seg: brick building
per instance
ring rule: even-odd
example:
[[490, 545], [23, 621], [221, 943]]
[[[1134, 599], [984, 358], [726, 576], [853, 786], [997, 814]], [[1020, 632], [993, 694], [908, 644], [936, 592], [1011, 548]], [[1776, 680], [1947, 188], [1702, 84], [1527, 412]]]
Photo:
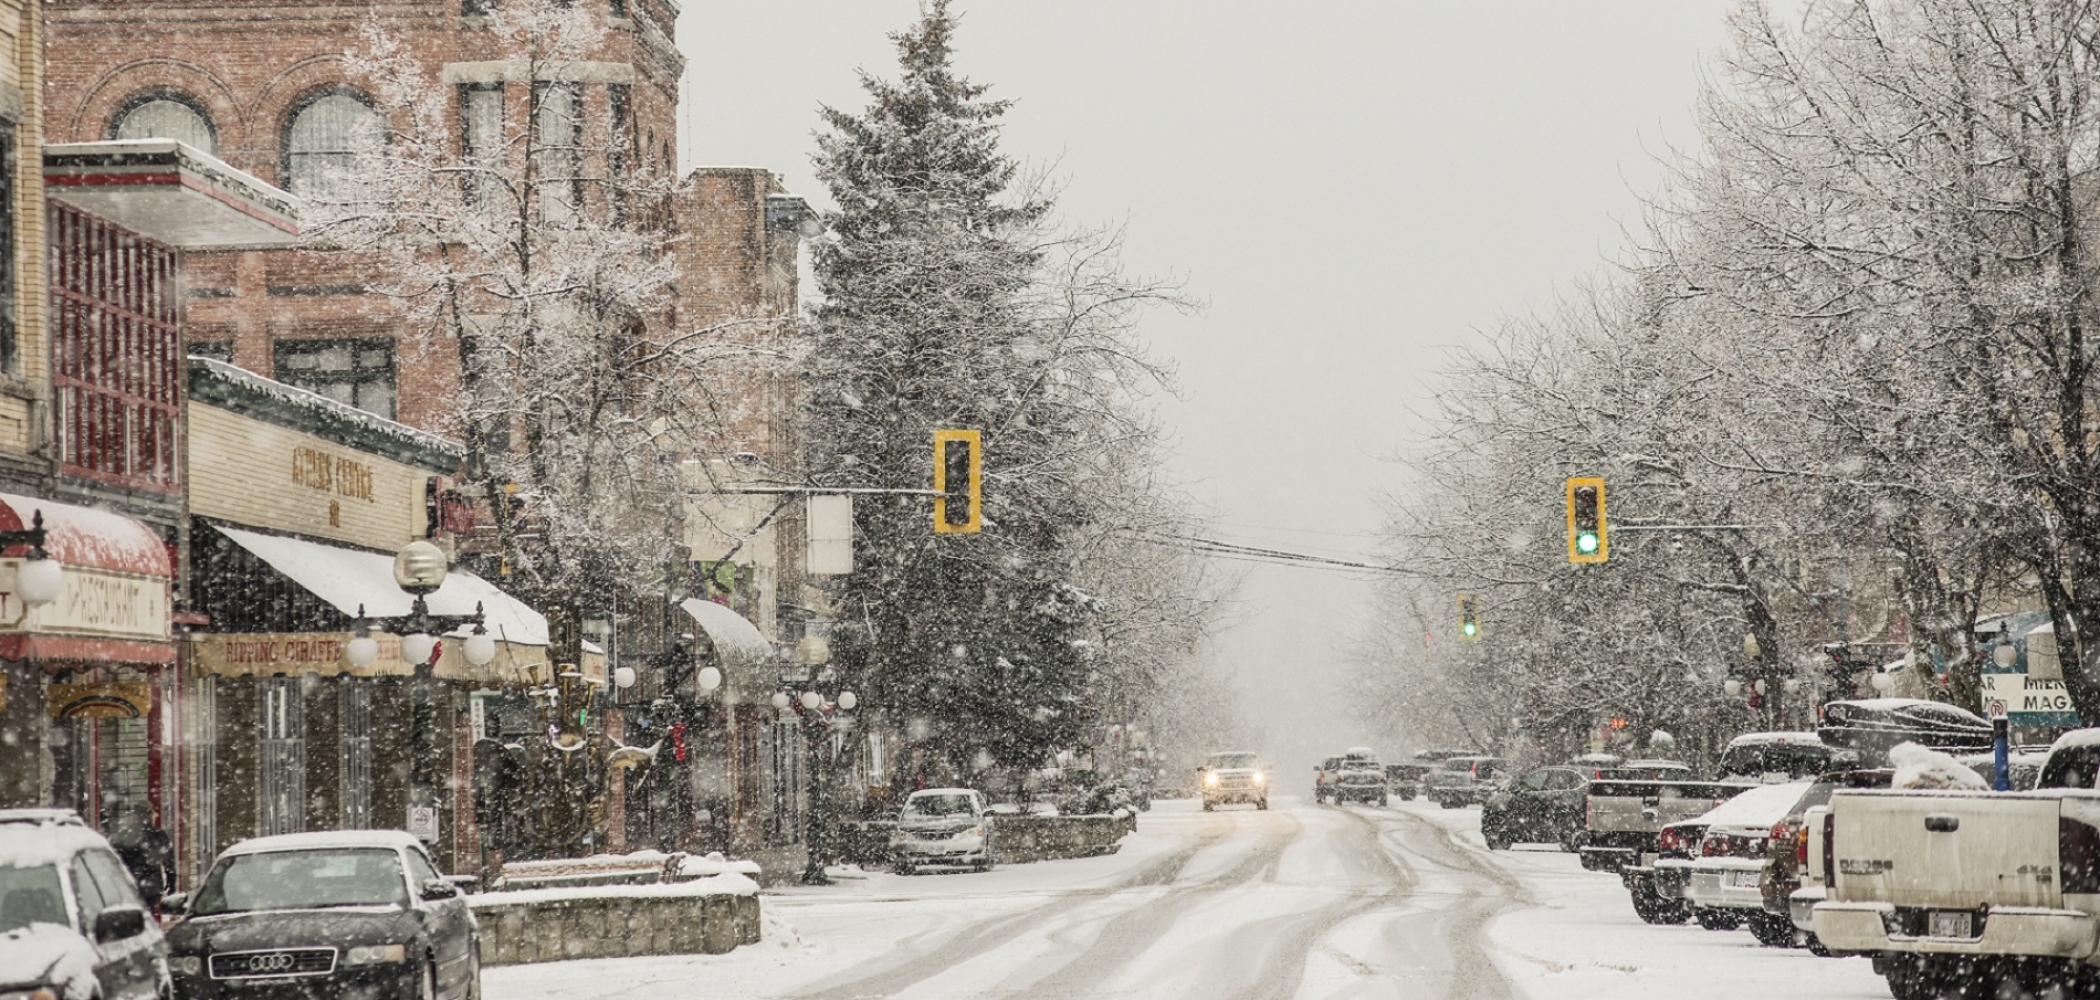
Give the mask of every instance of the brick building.
[[[379, 113], [371, 83], [355, 77], [347, 53], [363, 49], [366, 24], [384, 25], [423, 76], [443, 87], [462, 156], [504, 124], [547, 129], [549, 108], [581, 144], [602, 149], [607, 173], [675, 175], [676, 100], [684, 61], [673, 43], [674, 0], [573, 0], [603, 16], [604, 36], [583, 59], [530, 67], [503, 49], [487, 12], [494, 0], [46, 0], [45, 128], [55, 141], [178, 138], [295, 195], [314, 191], [354, 159], [355, 133]], [[691, 504], [686, 542], [694, 563], [687, 585], [652, 601], [640, 595], [612, 617], [618, 661], [646, 678], [622, 704], [635, 705], [668, 693], [652, 687], [679, 632], [697, 633], [699, 652], [729, 666], [719, 738], [697, 750], [684, 781], [722, 791], [705, 835], [687, 815], [653, 815], [645, 803], [616, 807], [609, 840], [619, 846], [630, 815], [646, 827], [648, 844], [747, 848], [759, 840], [793, 839], [799, 824], [756, 814], [800, 799], [799, 787], [758, 761], [792, 759], [793, 727], [781, 727], [765, 703], [780, 680], [771, 663], [754, 661], [741, 635], [737, 657], [710, 648], [710, 625], [676, 609], [687, 596], [729, 605], [781, 647], [799, 638], [807, 620], [799, 503], [766, 520], [753, 503], [700, 497]], [[450, 437], [458, 358], [445, 343], [410, 349], [402, 308], [371, 288], [369, 264], [341, 254], [279, 249], [185, 254], [187, 349], [412, 427]], [[797, 308], [797, 245], [810, 231], [810, 211], [767, 171], [741, 168], [697, 170], [665, 211], [677, 273], [665, 321], [674, 332], [721, 325], [724, 337], [759, 342], [790, 335]], [[726, 386], [733, 399], [707, 443], [693, 443], [694, 491], [749, 481], [793, 481], [799, 478], [792, 378], [755, 372]], [[661, 733], [644, 709], [636, 718], [640, 739]], [[740, 457], [739, 462], [708, 461], [700, 448]]]

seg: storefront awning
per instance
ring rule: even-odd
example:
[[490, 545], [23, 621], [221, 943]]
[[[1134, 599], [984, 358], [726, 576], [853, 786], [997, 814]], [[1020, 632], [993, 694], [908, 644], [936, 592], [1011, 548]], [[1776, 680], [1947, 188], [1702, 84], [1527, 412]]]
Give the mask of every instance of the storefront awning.
[[754, 624], [726, 606], [696, 598], [688, 598], [679, 607], [692, 618], [712, 645], [733, 694], [739, 689], [754, 690], [754, 686], [769, 688], [777, 678], [777, 670], [768, 672], [766, 668], [774, 658], [773, 646]]
[[[0, 493], [0, 530], [28, 529], [39, 512], [47, 532], [46, 552], [68, 567], [83, 567], [165, 578], [171, 576], [168, 546], [155, 531], [140, 522], [118, 514], [46, 500]], [[28, 555], [27, 546], [14, 546], [0, 552], [0, 556], [18, 558]]]
[[[212, 528], [345, 615], [356, 615], [361, 605], [368, 616], [381, 617], [408, 615], [414, 599], [395, 583], [391, 555], [250, 531], [216, 524]], [[454, 569], [447, 574], [443, 586], [426, 597], [430, 612], [442, 615], [471, 615], [480, 603], [489, 633], [502, 643], [544, 647], [550, 642], [545, 616], [471, 572]], [[465, 635], [472, 629], [464, 627], [450, 634]]]

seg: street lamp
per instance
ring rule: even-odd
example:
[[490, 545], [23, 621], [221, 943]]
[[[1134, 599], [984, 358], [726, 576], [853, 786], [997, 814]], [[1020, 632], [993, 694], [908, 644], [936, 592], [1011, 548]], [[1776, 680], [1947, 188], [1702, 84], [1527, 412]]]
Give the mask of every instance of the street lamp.
[[404, 546], [394, 557], [395, 584], [413, 597], [409, 615], [392, 617], [368, 616], [360, 603], [353, 627], [355, 635], [344, 647], [344, 660], [355, 669], [366, 669], [377, 663], [379, 648], [371, 633], [376, 630], [400, 636], [401, 657], [412, 666], [412, 743], [410, 797], [412, 806], [434, 806], [436, 785], [435, 712], [432, 703], [431, 683], [440, 635], [470, 625], [474, 628], [462, 646], [463, 658], [473, 667], [483, 667], [494, 661], [495, 641], [486, 631], [484, 607], [478, 601], [473, 615], [441, 615], [430, 613], [426, 597], [441, 587], [448, 572], [448, 560], [443, 550], [427, 540], [418, 539]]
[[810, 808], [807, 822], [808, 858], [801, 882], [808, 885], [825, 885], [830, 883], [824, 871], [826, 834], [831, 827], [832, 796], [828, 787], [836, 782], [836, 770], [838, 751], [832, 750], [828, 763], [820, 750], [827, 730], [843, 730], [852, 724], [849, 714], [858, 706], [858, 696], [850, 690], [840, 691], [830, 700], [813, 688], [796, 693], [784, 688], [773, 695], [772, 703], [779, 712], [794, 711], [803, 719], [810, 785]]
[[0, 531], [0, 548], [22, 545], [30, 546], [27, 558], [17, 566], [16, 595], [28, 608], [41, 607], [55, 602], [61, 596], [65, 572], [59, 560], [50, 557], [46, 550], [47, 534], [40, 509], [33, 512], [31, 527], [27, 529]]

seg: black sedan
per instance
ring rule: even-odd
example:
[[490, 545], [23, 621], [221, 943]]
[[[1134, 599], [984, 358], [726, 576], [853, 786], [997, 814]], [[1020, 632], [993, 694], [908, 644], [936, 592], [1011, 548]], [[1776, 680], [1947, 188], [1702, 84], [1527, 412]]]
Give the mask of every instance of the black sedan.
[[169, 959], [178, 1000], [290, 1000], [390, 1000], [394, 998], [465, 1000], [479, 996], [478, 928], [462, 893], [439, 874], [419, 840], [400, 831], [347, 831], [266, 837], [240, 842], [220, 855], [193, 895], [168, 897], [163, 908], [183, 915], [168, 931]]
[[1576, 849], [1579, 834], [1586, 829], [1587, 792], [1592, 770], [1570, 766], [1548, 766], [1530, 771], [1485, 802], [1480, 827], [1490, 849], [1506, 849], [1513, 843], [1557, 843], [1570, 850]]

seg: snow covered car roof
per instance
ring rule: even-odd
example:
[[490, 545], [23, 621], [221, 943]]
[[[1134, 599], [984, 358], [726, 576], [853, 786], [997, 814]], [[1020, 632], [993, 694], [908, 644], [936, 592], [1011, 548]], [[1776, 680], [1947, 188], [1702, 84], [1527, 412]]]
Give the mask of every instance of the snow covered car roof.
[[1823, 745], [1823, 741], [1817, 733], [1800, 731], [1746, 733], [1733, 738], [1727, 745], [1728, 749], [1743, 746], [1769, 744], [1788, 744]]
[[1727, 826], [1767, 828], [1787, 817], [1793, 805], [1813, 786], [1814, 781], [1797, 781], [1784, 784], [1765, 785], [1744, 791], [1697, 818], [1709, 826]]
[[353, 848], [422, 848], [422, 841], [407, 832], [394, 830], [354, 830], [350, 831], [327, 831], [274, 835], [243, 840], [226, 849], [221, 856], [229, 856], [278, 851]]
[[19, 808], [15, 809], [0, 809], [0, 824], [18, 824], [57, 825], [86, 826], [78, 813], [71, 810], [51, 808]]
[[98, 848], [108, 849], [109, 843], [100, 834], [84, 826], [61, 824], [0, 824], [0, 867], [26, 867], [60, 863], [83, 849]]
[[15, 986], [55, 986], [66, 1000], [87, 1000], [96, 987], [95, 973], [96, 952], [88, 941], [70, 928], [52, 924], [33, 925], [0, 935], [0, 989], [12, 992]]
[[912, 793], [910, 797], [914, 799], [922, 797], [957, 795], [975, 795], [979, 794], [975, 789], [951, 787], [949, 788], [935, 788], [919, 790]]

